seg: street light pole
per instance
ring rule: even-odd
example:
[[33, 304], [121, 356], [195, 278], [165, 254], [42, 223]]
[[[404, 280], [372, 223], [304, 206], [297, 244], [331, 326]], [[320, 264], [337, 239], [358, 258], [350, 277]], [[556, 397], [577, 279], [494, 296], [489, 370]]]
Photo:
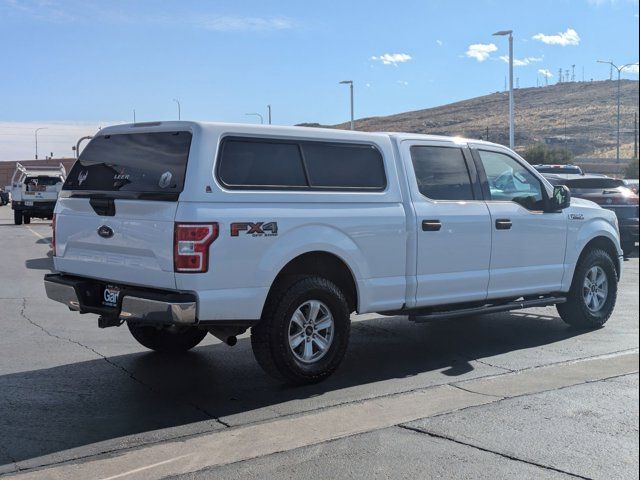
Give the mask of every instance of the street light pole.
[[628, 67], [635, 65], [638, 65], [638, 61], [632, 64], [627, 64], [620, 66], [616, 66], [612, 61], [605, 61], [599, 60], [596, 62], [610, 65], [612, 68], [616, 69], [618, 74], [617, 83], [617, 121], [616, 144], [616, 163], [620, 163], [620, 91], [621, 71]]
[[173, 101], [176, 102], [178, 110], [178, 120], [181, 120], [181, 107], [180, 102], [179, 100], [174, 98]]
[[513, 78], [513, 39], [512, 30], [505, 30], [503, 31], [499, 31], [493, 34], [495, 36], [508, 36], [509, 42], [509, 145], [512, 150], [515, 144], [514, 108]]
[[247, 113], [244, 115], [251, 116], [258, 116], [260, 120], [261, 125], [262, 124], [264, 123], [264, 119], [262, 115], [259, 113], [256, 112], [252, 113]]
[[271, 125], [272, 123], [272, 108], [270, 104], [268, 106], [267, 104], [268, 114], [268, 124]]
[[351, 80], [346, 80], [338, 82], [341, 84], [345, 84], [349, 85], [350, 89], [350, 128], [351, 130], [355, 130], [354, 123], [354, 88], [353, 81]]
[[47, 127], [40, 127], [36, 129], [35, 130], [35, 158], [37, 161], [38, 157], [38, 133], [40, 130], [47, 129]]

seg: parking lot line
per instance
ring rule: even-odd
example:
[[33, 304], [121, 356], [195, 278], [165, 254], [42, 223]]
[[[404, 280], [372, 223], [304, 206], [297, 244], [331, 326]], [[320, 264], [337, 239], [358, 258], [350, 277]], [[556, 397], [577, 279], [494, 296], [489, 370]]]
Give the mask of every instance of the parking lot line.
[[151, 445], [135, 449], [118, 451], [108, 456], [90, 458], [78, 463], [68, 463], [15, 475], [18, 479], [75, 479], [98, 478], [154, 479], [191, 472], [324, 442], [476, 406], [498, 402], [506, 398], [537, 393], [638, 372], [638, 351], [633, 351], [558, 364], [459, 383], [462, 388], [452, 385], [444, 385], [325, 409], [308, 414], [283, 418], [188, 438]]

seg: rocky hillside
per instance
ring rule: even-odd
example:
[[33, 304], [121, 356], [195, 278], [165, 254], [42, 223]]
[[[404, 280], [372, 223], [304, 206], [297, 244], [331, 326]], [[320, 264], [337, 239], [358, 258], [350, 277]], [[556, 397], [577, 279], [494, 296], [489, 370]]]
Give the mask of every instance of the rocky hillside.
[[[516, 146], [520, 150], [539, 141], [554, 146], [566, 146], [578, 156], [600, 157], [615, 156], [616, 100], [616, 81], [598, 81], [594, 82], [574, 82], [551, 85], [546, 87], [517, 89], [514, 94], [516, 109]], [[508, 95], [504, 91], [492, 94], [438, 107], [396, 114], [391, 116], [363, 118], [356, 121], [356, 129], [367, 131], [399, 131], [460, 136], [486, 139], [488, 127], [489, 140], [508, 145]], [[633, 153], [633, 129], [634, 113], [638, 113], [639, 93], [639, 81], [625, 80], [621, 82], [621, 157], [631, 157]], [[331, 126], [337, 128], [349, 128], [348, 123]]]

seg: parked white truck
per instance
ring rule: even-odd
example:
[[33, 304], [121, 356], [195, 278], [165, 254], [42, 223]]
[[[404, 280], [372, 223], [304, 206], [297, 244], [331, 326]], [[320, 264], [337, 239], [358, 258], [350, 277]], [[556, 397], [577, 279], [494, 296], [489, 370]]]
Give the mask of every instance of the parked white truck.
[[66, 178], [66, 171], [62, 162], [57, 166], [25, 166], [20, 163], [16, 163], [16, 169], [12, 177], [11, 184], [7, 188], [11, 195], [11, 204], [14, 214], [14, 223], [18, 225], [30, 223], [31, 218], [52, 219], [55, 205], [59, 194]]
[[137, 342], [159, 352], [183, 352], [197, 345], [209, 332], [233, 345], [238, 335], [251, 327], [251, 342], [257, 361], [268, 372], [295, 384], [324, 380], [339, 366], [348, 345], [351, 312], [405, 315], [415, 322], [555, 304], [563, 320], [576, 327], [599, 328], [608, 320], [614, 308], [622, 263], [616, 215], [591, 202], [571, 198], [566, 186], [553, 187], [520, 156], [503, 146], [475, 140], [399, 133], [366, 133], [324, 129], [183, 122], [158, 122], [108, 127], [91, 140], [70, 173], [55, 210], [53, 246], [56, 273], [45, 276], [46, 295], [78, 312], [99, 314], [99, 327], [127, 324]]

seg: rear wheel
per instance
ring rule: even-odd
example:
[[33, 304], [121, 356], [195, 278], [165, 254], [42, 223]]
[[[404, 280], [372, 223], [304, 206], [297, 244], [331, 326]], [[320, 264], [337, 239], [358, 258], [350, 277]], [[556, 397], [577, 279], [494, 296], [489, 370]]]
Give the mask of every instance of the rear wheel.
[[270, 296], [262, 319], [252, 330], [251, 341], [254, 354], [258, 362], [265, 371], [275, 377], [294, 384], [307, 384], [319, 382], [331, 375], [338, 367], [344, 356], [348, 343], [350, 331], [350, 323], [348, 303], [342, 291], [332, 282], [322, 277], [312, 276], [308, 277], [298, 277], [285, 282]]
[[135, 339], [142, 345], [152, 350], [163, 353], [178, 353], [185, 352], [198, 345], [204, 338], [208, 332], [194, 327], [183, 327], [171, 326], [159, 327], [144, 325], [137, 325], [134, 323], [127, 323], [128, 328]]
[[585, 254], [580, 260], [575, 271], [570, 292], [567, 297], [567, 303], [557, 304], [557, 309], [562, 319], [568, 324], [581, 328], [601, 328], [610, 317], [613, 311], [617, 296], [618, 279], [613, 260], [607, 252], [599, 249], [593, 249]]
[[23, 219], [22, 212], [19, 210], [14, 210], [14, 224], [17, 225], [21, 225], [23, 221]]

